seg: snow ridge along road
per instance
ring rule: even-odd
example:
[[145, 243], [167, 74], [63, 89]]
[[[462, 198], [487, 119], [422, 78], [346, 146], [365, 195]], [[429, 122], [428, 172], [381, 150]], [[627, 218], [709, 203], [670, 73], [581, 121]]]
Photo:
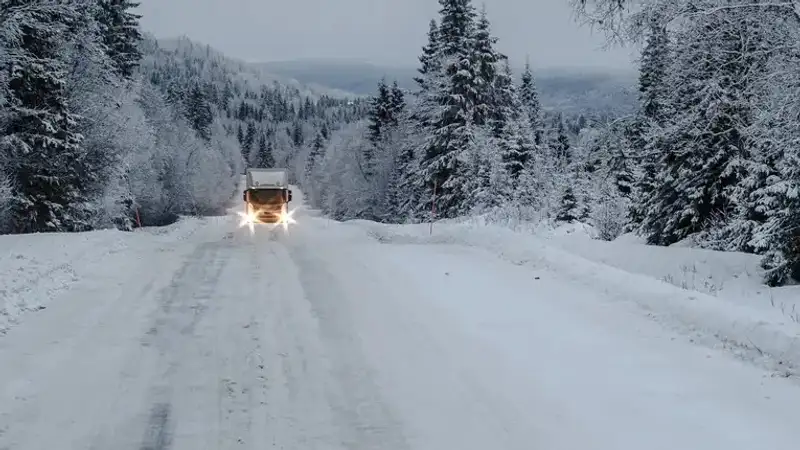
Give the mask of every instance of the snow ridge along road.
[[364, 229], [340, 224], [301, 210], [288, 233], [259, 229], [252, 237], [235, 215], [203, 221], [190, 234], [171, 231], [92, 263], [92, 276], [76, 280], [42, 311], [32, 312], [0, 338], [0, 450], [77, 449], [164, 450], [238, 449], [389, 449], [393, 450], [506, 449], [688, 450], [796, 449], [800, 438], [800, 389], [788, 380], [776, 378], [725, 353], [694, 346], [618, 302], [600, 301], [605, 294], [550, 273], [505, 262], [487, 251], [456, 245], [427, 245], [375, 242]]

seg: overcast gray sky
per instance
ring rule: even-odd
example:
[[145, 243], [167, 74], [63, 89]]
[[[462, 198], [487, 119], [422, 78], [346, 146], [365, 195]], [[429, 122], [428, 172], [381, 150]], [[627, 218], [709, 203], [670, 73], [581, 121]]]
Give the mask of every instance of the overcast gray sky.
[[[253, 61], [271, 61], [310, 58], [344, 58], [400, 66], [414, 66], [421, 47], [425, 42], [429, 19], [437, 16], [439, 6], [437, 0], [141, 0], [142, 27], [160, 37], [173, 37], [184, 35], [209, 45], [233, 57]], [[495, 35], [499, 38], [498, 47], [511, 58], [514, 65], [521, 65], [529, 53], [533, 67], [540, 68], [585, 66], [623, 69], [630, 66], [631, 49], [602, 50], [603, 39], [599, 32], [592, 33], [574, 21], [566, 0], [484, 0]], [[481, 1], [476, 0], [475, 5], [480, 9]]]

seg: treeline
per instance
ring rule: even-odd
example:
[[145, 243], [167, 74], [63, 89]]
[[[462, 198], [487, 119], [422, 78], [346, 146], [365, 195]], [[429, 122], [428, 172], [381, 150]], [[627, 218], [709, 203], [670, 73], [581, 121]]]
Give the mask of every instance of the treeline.
[[132, 11], [138, 4], [125, 0], [15, 0], [3, 2], [0, 17], [2, 77], [2, 116], [0, 120], [0, 171], [4, 184], [0, 225], [3, 232], [20, 233], [29, 232], [80, 231], [110, 227], [128, 230], [137, 225], [157, 225], [175, 221], [178, 215], [216, 212], [232, 193], [236, 176], [241, 170], [240, 158], [221, 140], [194, 131], [178, 107], [139, 74], [138, 67], [142, 58], [139, 16]]
[[625, 231], [640, 233], [653, 245], [669, 245], [689, 239], [700, 247], [762, 254], [767, 284], [779, 285], [800, 277], [800, 129], [797, 125], [800, 115], [800, 22], [792, 4], [767, 4], [746, 0], [655, 1], [620, 16], [616, 0], [594, 0], [585, 8], [575, 1], [582, 13], [628, 40], [643, 43], [638, 91], [641, 103], [634, 114], [618, 117], [593, 117], [574, 127], [559, 114], [543, 114], [529, 67], [519, 82], [512, 77], [507, 58], [498, 51], [485, 11], [477, 14], [468, 0], [440, 0], [440, 18], [431, 22], [427, 44], [422, 51], [416, 89], [401, 96], [381, 81], [368, 118], [340, 130], [322, 149], [309, 153], [303, 183], [313, 203], [337, 219], [362, 218], [395, 223], [480, 215], [495, 221], [581, 221], [595, 225], [603, 239], [613, 239]]
[[[300, 156], [319, 134], [327, 136], [342, 125], [365, 118], [367, 106], [364, 100], [337, 97], [303, 87], [295, 87], [279, 82], [253, 65], [233, 60], [205, 45], [195, 43], [187, 38], [159, 41], [146, 36], [142, 44], [145, 55], [140, 67], [142, 74], [183, 111], [189, 122], [199, 134], [222, 136], [236, 148], [246, 166], [265, 167], [289, 167], [293, 175], [304, 159]], [[214, 125], [208, 120], [213, 117]]]
[[140, 32], [137, 4], [128, 0], [11, 0], [0, 3], [0, 158], [0, 233], [66, 232], [115, 227], [123, 230], [172, 223], [181, 215], [223, 214], [246, 165], [295, 165], [296, 151], [319, 132], [337, 129], [340, 123], [359, 119], [366, 114], [362, 102], [334, 98], [283, 85], [247, 65], [227, 59], [205, 46], [196, 45], [184, 38], [165, 46]]
[[[644, 43], [640, 72], [640, 111], [635, 117], [625, 117], [616, 141], [639, 170], [631, 197], [631, 227], [645, 236], [650, 244], [668, 245], [688, 239], [703, 247], [727, 251], [739, 251], [764, 255], [762, 261], [768, 285], [781, 285], [793, 279], [800, 280], [800, 146], [800, 74], [800, 17], [797, 13], [798, 2], [773, 3], [750, 0], [729, 0], [671, 1], [661, 0], [647, 3], [635, 13], [618, 14], [619, 20], [605, 23], [606, 28], [629, 41]], [[583, 12], [592, 20], [618, 13], [619, 2], [596, 0]]]
[[598, 219], [609, 223], [608, 229], [616, 237], [625, 223], [616, 176], [608, 176], [619, 156], [603, 145], [597, 129], [615, 118], [606, 112], [567, 117], [557, 111], [544, 111], [530, 65], [526, 63], [521, 79], [515, 79], [508, 58], [497, 49], [486, 10], [477, 12], [469, 0], [440, 0], [439, 18], [430, 22], [427, 45], [423, 48], [414, 91], [402, 93], [382, 80], [372, 101], [368, 118], [338, 132], [324, 150], [311, 154], [304, 182], [314, 204], [338, 219], [361, 218], [391, 222], [410, 222], [481, 214], [491, 219], [520, 222], [547, 219], [568, 221]]

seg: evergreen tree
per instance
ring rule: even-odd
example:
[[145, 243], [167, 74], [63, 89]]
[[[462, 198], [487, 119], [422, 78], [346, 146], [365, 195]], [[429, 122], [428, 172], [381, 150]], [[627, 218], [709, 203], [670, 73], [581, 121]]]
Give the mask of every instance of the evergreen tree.
[[502, 162], [509, 179], [512, 184], [512, 189], [517, 187], [517, 182], [523, 171], [533, 159], [535, 148], [527, 116], [524, 110], [514, 83], [510, 65], [506, 62], [502, 71], [497, 75], [494, 90], [494, 97], [495, 111], [493, 115], [493, 133], [498, 142]]
[[6, 107], [0, 153], [9, 166], [5, 168], [15, 187], [11, 201], [12, 232], [77, 231], [89, 229], [86, 192], [88, 182], [94, 178], [94, 168], [88, 165], [81, 145], [83, 137], [76, 132], [79, 118], [71, 114], [65, 92], [65, 68], [59, 54], [65, 39], [71, 38], [66, 33], [80, 18], [71, 4], [9, 0], [3, 6], [8, 19], [3, 25], [17, 30], [14, 39], [4, 44], [15, 49], [6, 56], [8, 66]]
[[142, 38], [139, 28], [139, 21], [141, 17], [131, 11], [139, 6], [139, 3], [128, 0], [97, 0], [100, 6], [98, 21], [102, 24], [102, 31], [103, 41], [112, 60], [120, 76], [130, 79], [142, 56], [138, 45]]
[[504, 65], [504, 70], [499, 71], [495, 74], [490, 88], [492, 109], [491, 109], [488, 123], [491, 127], [492, 133], [495, 138], [500, 138], [509, 121], [518, 120], [521, 116], [522, 112], [521, 107], [512, 76], [510, 66], [507, 61]]
[[664, 124], [667, 112], [664, 103], [668, 101], [666, 79], [669, 62], [669, 39], [666, 28], [657, 14], [649, 19], [647, 39], [642, 53], [639, 80], [639, 89], [640, 113], [628, 134], [633, 150], [633, 157], [639, 166], [638, 175], [634, 183], [635, 194], [631, 208], [631, 221], [637, 225], [643, 221], [647, 208], [646, 204], [652, 196], [656, 188], [655, 182], [659, 163], [658, 159], [665, 149], [659, 147], [656, 141], [646, 139], [645, 135], [651, 130], [657, 129]]
[[406, 105], [405, 99], [403, 91], [399, 87], [396, 79], [393, 83], [390, 94], [390, 99], [391, 123], [396, 126], [399, 122], [399, 118]]
[[556, 216], [556, 220], [564, 222], [571, 223], [579, 219], [582, 214], [578, 205], [577, 199], [573, 190], [572, 186], [567, 186], [564, 190], [563, 194], [561, 197], [561, 202]]
[[543, 128], [541, 114], [541, 107], [529, 61], [526, 61], [525, 68], [521, 80], [520, 91], [520, 98], [523, 108], [526, 112], [530, 123], [530, 127], [534, 135], [536, 145], [539, 146], [543, 144]]
[[[432, 122], [433, 135], [426, 149], [421, 166], [427, 192], [437, 191], [437, 208], [441, 217], [454, 217], [471, 209], [468, 203], [470, 196], [468, 185], [469, 166], [465, 163], [474, 150], [473, 144], [475, 131], [473, 120], [476, 101], [476, 73], [473, 65], [475, 13], [470, 0], [439, 0], [441, 5], [440, 52], [443, 59], [443, 87], [435, 93], [443, 110], [435, 115]], [[428, 210], [430, 198], [421, 205], [421, 209]]]
[[312, 178], [324, 148], [324, 140], [321, 133], [317, 133], [310, 152], [307, 157], [304, 173], [306, 181], [310, 181]]
[[381, 79], [378, 84], [378, 90], [377, 95], [372, 98], [370, 104], [370, 108], [368, 116], [369, 123], [368, 130], [368, 139], [373, 145], [377, 145], [381, 140], [381, 132], [383, 128], [389, 125], [392, 121], [392, 103], [391, 94], [389, 88], [385, 83], [385, 79]]
[[741, 44], [759, 40], [753, 34], [758, 25], [746, 19], [746, 12], [735, 10], [724, 10], [712, 15], [697, 18], [679, 37], [677, 43], [683, 48], [670, 69], [669, 85], [674, 87], [670, 92], [669, 103], [681, 114], [671, 115], [663, 132], [656, 134], [654, 142], [663, 142], [654, 148], [669, 149], [661, 153], [655, 191], [647, 200], [643, 225], [651, 244], [669, 245], [681, 240], [693, 233], [705, 230], [716, 215], [728, 215], [737, 204], [733, 194], [735, 187], [744, 177], [742, 161], [749, 159], [752, 146], [747, 129], [752, 122], [753, 112], [748, 105], [749, 90], [753, 79], [751, 75], [757, 68], [752, 58], [763, 52], [758, 49], [751, 53]]
[[273, 154], [272, 141], [268, 141], [266, 135], [262, 134], [259, 139], [259, 145], [257, 161], [257, 167], [264, 168], [273, 168], [275, 165]]
[[475, 72], [475, 104], [473, 118], [473, 123], [478, 126], [484, 125], [497, 115], [496, 109], [502, 109], [505, 105], [499, 105], [495, 104], [496, 97], [493, 93], [493, 88], [495, 84], [495, 80], [498, 75], [497, 65], [501, 60], [505, 60], [505, 56], [499, 53], [494, 49], [497, 39], [491, 35], [490, 25], [484, 5], [479, 17], [474, 37], [473, 63]]
[[423, 47], [422, 54], [419, 58], [421, 66], [417, 69], [419, 73], [414, 79], [419, 86], [421, 90], [427, 89], [426, 78], [429, 74], [437, 72], [440, 68], [439, 51], [439, 30], [436, 20], [432, 19], [429, 24], [428, 43]]
[[244, 148], [245, 139], [243, 130], [240, 122], [237, 125], [237, 140], [242, 148]]
[[669, 59], [669, 39], [666, 27], [658, 15], [654, 15], [649, 18], [648, 33], [645, 46], [642, 52], [639, 74], [639, 97], [642, 115], [649, 120], [658, 121], [663, 119], [663, 103], [667, 100], [666, 93], [668, 88], [665, 84]]
[[572, 161], [572, 154], [569, 139], [566, 134], [563, 117], [562, 113], [559, 113], [557, 118], [556, 127], [557, 125], [556, 136], [556, 141], [552, 147], [553, 147], [558, 164], [563, 168], [568, 167]]
[[244, 143], [243, 147], [249, 161], [249, 156], [254, 148], [257, 130], [254, 122], [248, 122], [247, 126], [247, 130], [244, 139]]
[[[772, 287], [786, 284], [791, 280], [800, 281], [800, 224], [800, 198], [797, 194], [800, 190], [800, 151], [793, 145], [786, 149], [785, 155], [777, 166], [777, 173], [766, 180], [760, 192], [756, 191], [751, 199], [758, 202], [752, 209], [762, 208], [758, 211], [767, 216], [766, 221], [757, 228], [748, 244], [765, 255], [760, 264], [765, 271], [765, 282]], [[795, 117], [790, 121], [796, 135]], [[766, 201], [768, 196], [772, 196], [771, 201]]]
[[213, 122], [213, 114], [209, 102], [207, 101], [206, 94], [199, 84], [195, 83], [187, 98], [186, 111], [187, 118], [190, 124], [195, 130], [200, 138], [206, 141], [211, 141], [211, 126]]
[[300, 121], [295, 121], [293, 127], [291, 128], [290, 135], [292, 140], [292, 144], [293, 144], [295, 148], [299, 148], [303, 146], [305, 139], [302, 125]]

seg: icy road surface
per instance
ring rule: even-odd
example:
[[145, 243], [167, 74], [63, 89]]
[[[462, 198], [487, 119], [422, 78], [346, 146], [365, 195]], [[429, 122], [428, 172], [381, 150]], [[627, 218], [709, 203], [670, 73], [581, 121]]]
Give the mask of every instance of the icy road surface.
[[627, 303], [554, 272], [512, 265], [483, 250], [453, 245], [414, 245], [379, 242], [357, 225], [340, 224], [299, 212], [288, 235], [260, 230], [251, 237], [234, 216], [210, 221], [188, 236], [111, 255], [102, 262], [85, 261], [94, 275], [75, 286], [43, 310], [32, 313], [0, 339], [0, 450], [200, 450], [204, 449], [569, 450], [796, 450], [800, 444], [800, 390], [792, 381], [774, 377], [725, 353], [690, 344], [684, 337], [672, 334]]

